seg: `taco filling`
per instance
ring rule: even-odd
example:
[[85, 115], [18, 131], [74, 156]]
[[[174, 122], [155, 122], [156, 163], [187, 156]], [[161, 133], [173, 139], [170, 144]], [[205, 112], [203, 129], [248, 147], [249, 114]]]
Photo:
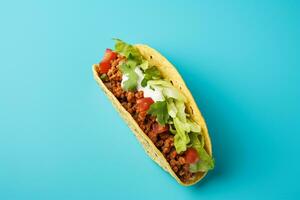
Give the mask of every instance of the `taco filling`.
[[116, 38], [115, 50], [106, 49], [104, 57], [97, 67], [97, 73], [105, 85], [114, 95], [135, 120], [143, 131], [151, 140], [162, 153], [178, 177], [184, 182], [192, 180], [197, 172], [205, 172], [214, 168], [214, 160], [207, 152], [204, 147], [204, 139], [201, 132], [201, 127], [191, 119], [190, 115], [186, 109], [186, 98], [174, 87], [172, 83], [164, 78], [155, 66], [150, 66], [147, 60], [143, 58], [139, 51], [135, 47]]

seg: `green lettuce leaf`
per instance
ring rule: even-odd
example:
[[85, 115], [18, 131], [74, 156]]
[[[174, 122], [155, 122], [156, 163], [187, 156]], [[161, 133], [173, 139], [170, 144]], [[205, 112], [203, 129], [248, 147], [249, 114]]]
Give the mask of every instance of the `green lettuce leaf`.
[[185, 123], [181, 122], [178, 118], [174, 118], [173, 120], [176, 131], [176, 133], [174, 137], [174, 145], [177, 153], [180, 153], [186, 151], [187, 147], [187, 145], [190, 141], [190, 139], [188, 135], [186, 130], [187, 128]]
[[133, 91], [135, 90], [137, 86], [138, 76], [135, 71], [135, 66], [134, 62], [126, 62], [128, 63], [124, 63], [120, 66], [120, 70], [122, 74], [128, 77], [129, 78], [125, 81], [124, 82], [122, 88], [126, 91]]
[[174, 145], [177, 153], [180, 153], [186, 151], [187, 148], [185, 138], [183, 137], [177, 132], [174, 137]]
[[172, 86], [170, 87], [163, 87], [163, 90], [162, 91], [164, 96], [168, 97], [169, 98], [173, 98], [177, 100], [182, 102], [186, 102], [186, 98], [174, 87]]
[[173, 118], [175, 118], [177, 114], [177, 109], [175, 105], [174, 100], [172, 98], [168, 98], [170, 99], [167, 99], [167, 104], [168, 114]]
[[149, 65], [149, 64], [147, 60], [144, 60], [139, 66], [143, 71], [144, 69], [144, 71], [148, 69]]
[[190, 131], [196, 133], [200, 133], [201, 132], [201, 128], [200, 125], [199, 125], [195, 122], [189, 119], [187, 119], [187, 120], [188, 125], [189, 123]]
[[177, 111], [177, 116], [181, 121], [185, 123], [186, 121], [185, 105], [183, 101], [180, 101], [176, 100], [175, 102], [175, 106], [176, 106], [178, 113]]
[[141, 64], [143, 62], [143, 58], [138, 49], [133, 46], [133, 45], [126, 43], [123, 41], [119, 39], [114, 39], [115, 43], [115, 51], [120, 54], [126, 57], [126, 58], [130, 57], [134, 60], [137, 61], [138, 64]]
[[174, 129], [173, 124], [169, 124], [169, 129], [171, 133], [175, 135], [177, 133], [175, 127]]
[[149, 114], [156, 116], [156, 120], [157, 120], [159, 124], [164, 125], [168, 122], [169, 116], [167, 108], [167, 104], [166, 101], [158, 101], [152, 104], [147, 112]]
[[154, 81], [149, 81], [149, 85], [156, 86], [170, 87], [174, 87], [173, 86], [169, 81], [163, 80], [152, 80]]
[[148, 81], [151, 80], [157, 80], [162, 78], [159, 70], [154, 66], [152, 67], [151, 67], [147, 69], [144, 71], [144, 75], [145, 75], [143, 80], [142, 80], [141, 84], [144, 88], [146, 86]]
[[[172, 105], [172, 100], [168, 99], [167, 101], [168, 103], [167, 107], [168, 107], [169, 114], [173, 119], [174, 124], [175, 128], [175, 130], [176, 131], [172, 130], [174, 135], [174, 131], [175, 133], [176, 138], [176, 140], [174, 137], [174, 145], [176, 149], [177, 152], [179, 153], [188, 149], [186, 148], [191, 146], [191, 144], [189, 144], [190, 140], [189, 133], [193, 132], [194, 133], [200, 134], [201, 132], [201, 127], [196, 123], [190, 119], [188, 119], [186, 114], [185, 111], [185, 107], [184, 102], [175, 100], [175, 108], [171, 109]], [[176, 110], [175, 118], [173, 112]], [[178, 136], [176, 136], [176, 135], [180, 135]]]
[[208, 154], [204, 148], [204, 142], [202, 137], [201, 142], [199, 139], [199, 134], [197, 133], [191, 133], [189, 134], [191, 142], [191, 147], [195, 148], [197, 150], [199, 157], [199, 161], [193, 164], [190, 164], [190, 171], [193, 172], [197, 172], [201, 171], [204, 172], [210, 170], [214, 168], [214, 159]]

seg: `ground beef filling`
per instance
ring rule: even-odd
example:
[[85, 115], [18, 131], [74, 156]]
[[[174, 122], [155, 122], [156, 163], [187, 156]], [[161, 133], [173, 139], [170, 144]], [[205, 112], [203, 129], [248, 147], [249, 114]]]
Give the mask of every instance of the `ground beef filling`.
[[[121, 87], [122, 75], [118, 68], [119, 62], [125, 58], [118, 55], [116, 59], [111, 61], [111, 67], [107, 74], [107, 78], [103, 80], [104, 83], [108, 89], [112, 92], [122, 105], [133, 117], [136, 121], [140, 127], [147, 135], [155, 145], [162, 153], [170, 164], [173, 170], [183, 182], [185, 182], [192, 178], [194, 174], [189, 171], [189, 165], [185, 161], [184, 155], [177, 154], [174, 145], [174, 138], [172, 134], [168, 131], [161, 133], [157, 134], [152, 131], [156, 122], [157, 124], [155, 117], [149, 115], [145, 112], [136, 112], [137, 99], [140, 99], [144, 97], [142, 91], [130, 92], [124, 91]], [[98, 71], [99, 76], [103, 75]]]

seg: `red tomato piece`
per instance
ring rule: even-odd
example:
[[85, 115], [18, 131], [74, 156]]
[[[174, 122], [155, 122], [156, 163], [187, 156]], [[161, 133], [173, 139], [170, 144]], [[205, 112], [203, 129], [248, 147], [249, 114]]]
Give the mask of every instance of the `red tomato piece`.
[[104, 61], [108, 61], [113, 60], [117, 58], [117, 53], [112, 51], [111, 49], [107, 48], [105, 52], [105, 54], [103, 60]]
[[102, 74], [104, 74], [108, 72], [111, 67], [110, 62], [107, 62], [101, 61], [99, 65], [99, 72]]
[[103, 74], [103, 73], [107, 73], [109, 70], [111, 66], [110, 64], [111, 60], [113, 60], [117, 58], [117, 53], [112, 51], [111, 49], [106, 49], [104, 56], [102, 60], [99, 65], [99, 72]]
[[187, 163], [191, 164], [197, 162], [199, 159], [198, 153], [196, 149], [192, 148], [188, 148], [186, 152], [185, 153], [185, 159]]
[[158, 134], [168, 131], [169, 129], [168, 125], [160, 125], [159, 123], [155, 123], [157, 124], [154, 124], [153, 129], [152, 131], [157, 134]]
[[137, 100], [137, 111], [140, 112], [144, 112], [148, 110], [152, 103], [153, 105], [154, 101], [153, 102], [152, 98], [148, 97], [140, 99]]

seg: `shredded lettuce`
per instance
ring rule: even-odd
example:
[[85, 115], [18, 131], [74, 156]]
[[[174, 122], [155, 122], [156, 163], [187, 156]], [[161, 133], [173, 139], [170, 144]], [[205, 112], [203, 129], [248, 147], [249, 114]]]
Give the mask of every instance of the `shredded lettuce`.
[[144, 72], [144, 78], [141, 83], [142, 86], [145, 87], [146, 87], [148, 81], [151, 80], [156, 80], [161, 79], [161, 75], [159, 70], [154, 66], [153, 67], [147, 68]]
[[173, 86], [169, 81], [163, 80], [152, 80], [154, 81], [149, 81], [149, 85], [156, 86], [169, 87], [173, 87]]
[[176, 107], [178, 112], [177, 111], [177, 116], [181, 121], [185, 123], [186, 121], [185, 105], [183, 101], [176, 100], [175, 103]]
[[176, 134], [176, 130], [177, 129], [173, 128], [173, 125], [169, 123], [169, 129], [171, 133], [175, 135]]
[[199, 134], [197, 133], [190, 133], [189, 135], [191, 142], [191, 146], [195, 149], [197, 150], [199, 157], [199, 161], [193, 164], [190, 164], [190, 171], [193, 172], [197, 172], [201, 171], [204, 172], [210, 170], [214, 168], [214, 159], [208, 154], [204, 148], [204, 144], [203, 137], [201, 137], [201, 142], [199, 139]]
[[182, 123], [178, 118], [174, 118], [173, 120], [176, 131], [176, 133], [174, 139], [174, 145], [177, 152], [178, 153], [180, 153], [186, 151], [187, 147], [187, 145], [190, 141], [190, 137], [189, 139], [186, 129], [187, 128], [185, 123]]
[[163, 95], [168, 98], [173, 98], [179, 101], [180, 101], [186, 102], [186, 98], [169, 82], [169, 81], [165, 80], [152, 80], [147, 82], [152, 87], [159, 87], [163, 88], [162, 91]]
[[200, 125], [199, 125], [193, 121], [189, 119], [187, 119], [187, 123], [189, 124], [190, 130], [192, 132], [196, 133], [200, 133], [201, 132], [201, 128]]
[[186, 143], [183, 137], [183, 136], [180, 135], [178, 131], [177, 131], [174, 137], [174, 145], [177, 153], [179, 153], [183, 152], [187, 150], [186, 145]]
[[167, 104], [168, 114], [173, 118], [175, 118], [177, 113], [177, 109], [175, 105], [174, 100], [172, 98], [168, 98], [170, 99], [167, 99]]
[[145, 60], [138, 66], [145, 71], [146, 70], [149, 68], [149, 62], [146, 60]]

